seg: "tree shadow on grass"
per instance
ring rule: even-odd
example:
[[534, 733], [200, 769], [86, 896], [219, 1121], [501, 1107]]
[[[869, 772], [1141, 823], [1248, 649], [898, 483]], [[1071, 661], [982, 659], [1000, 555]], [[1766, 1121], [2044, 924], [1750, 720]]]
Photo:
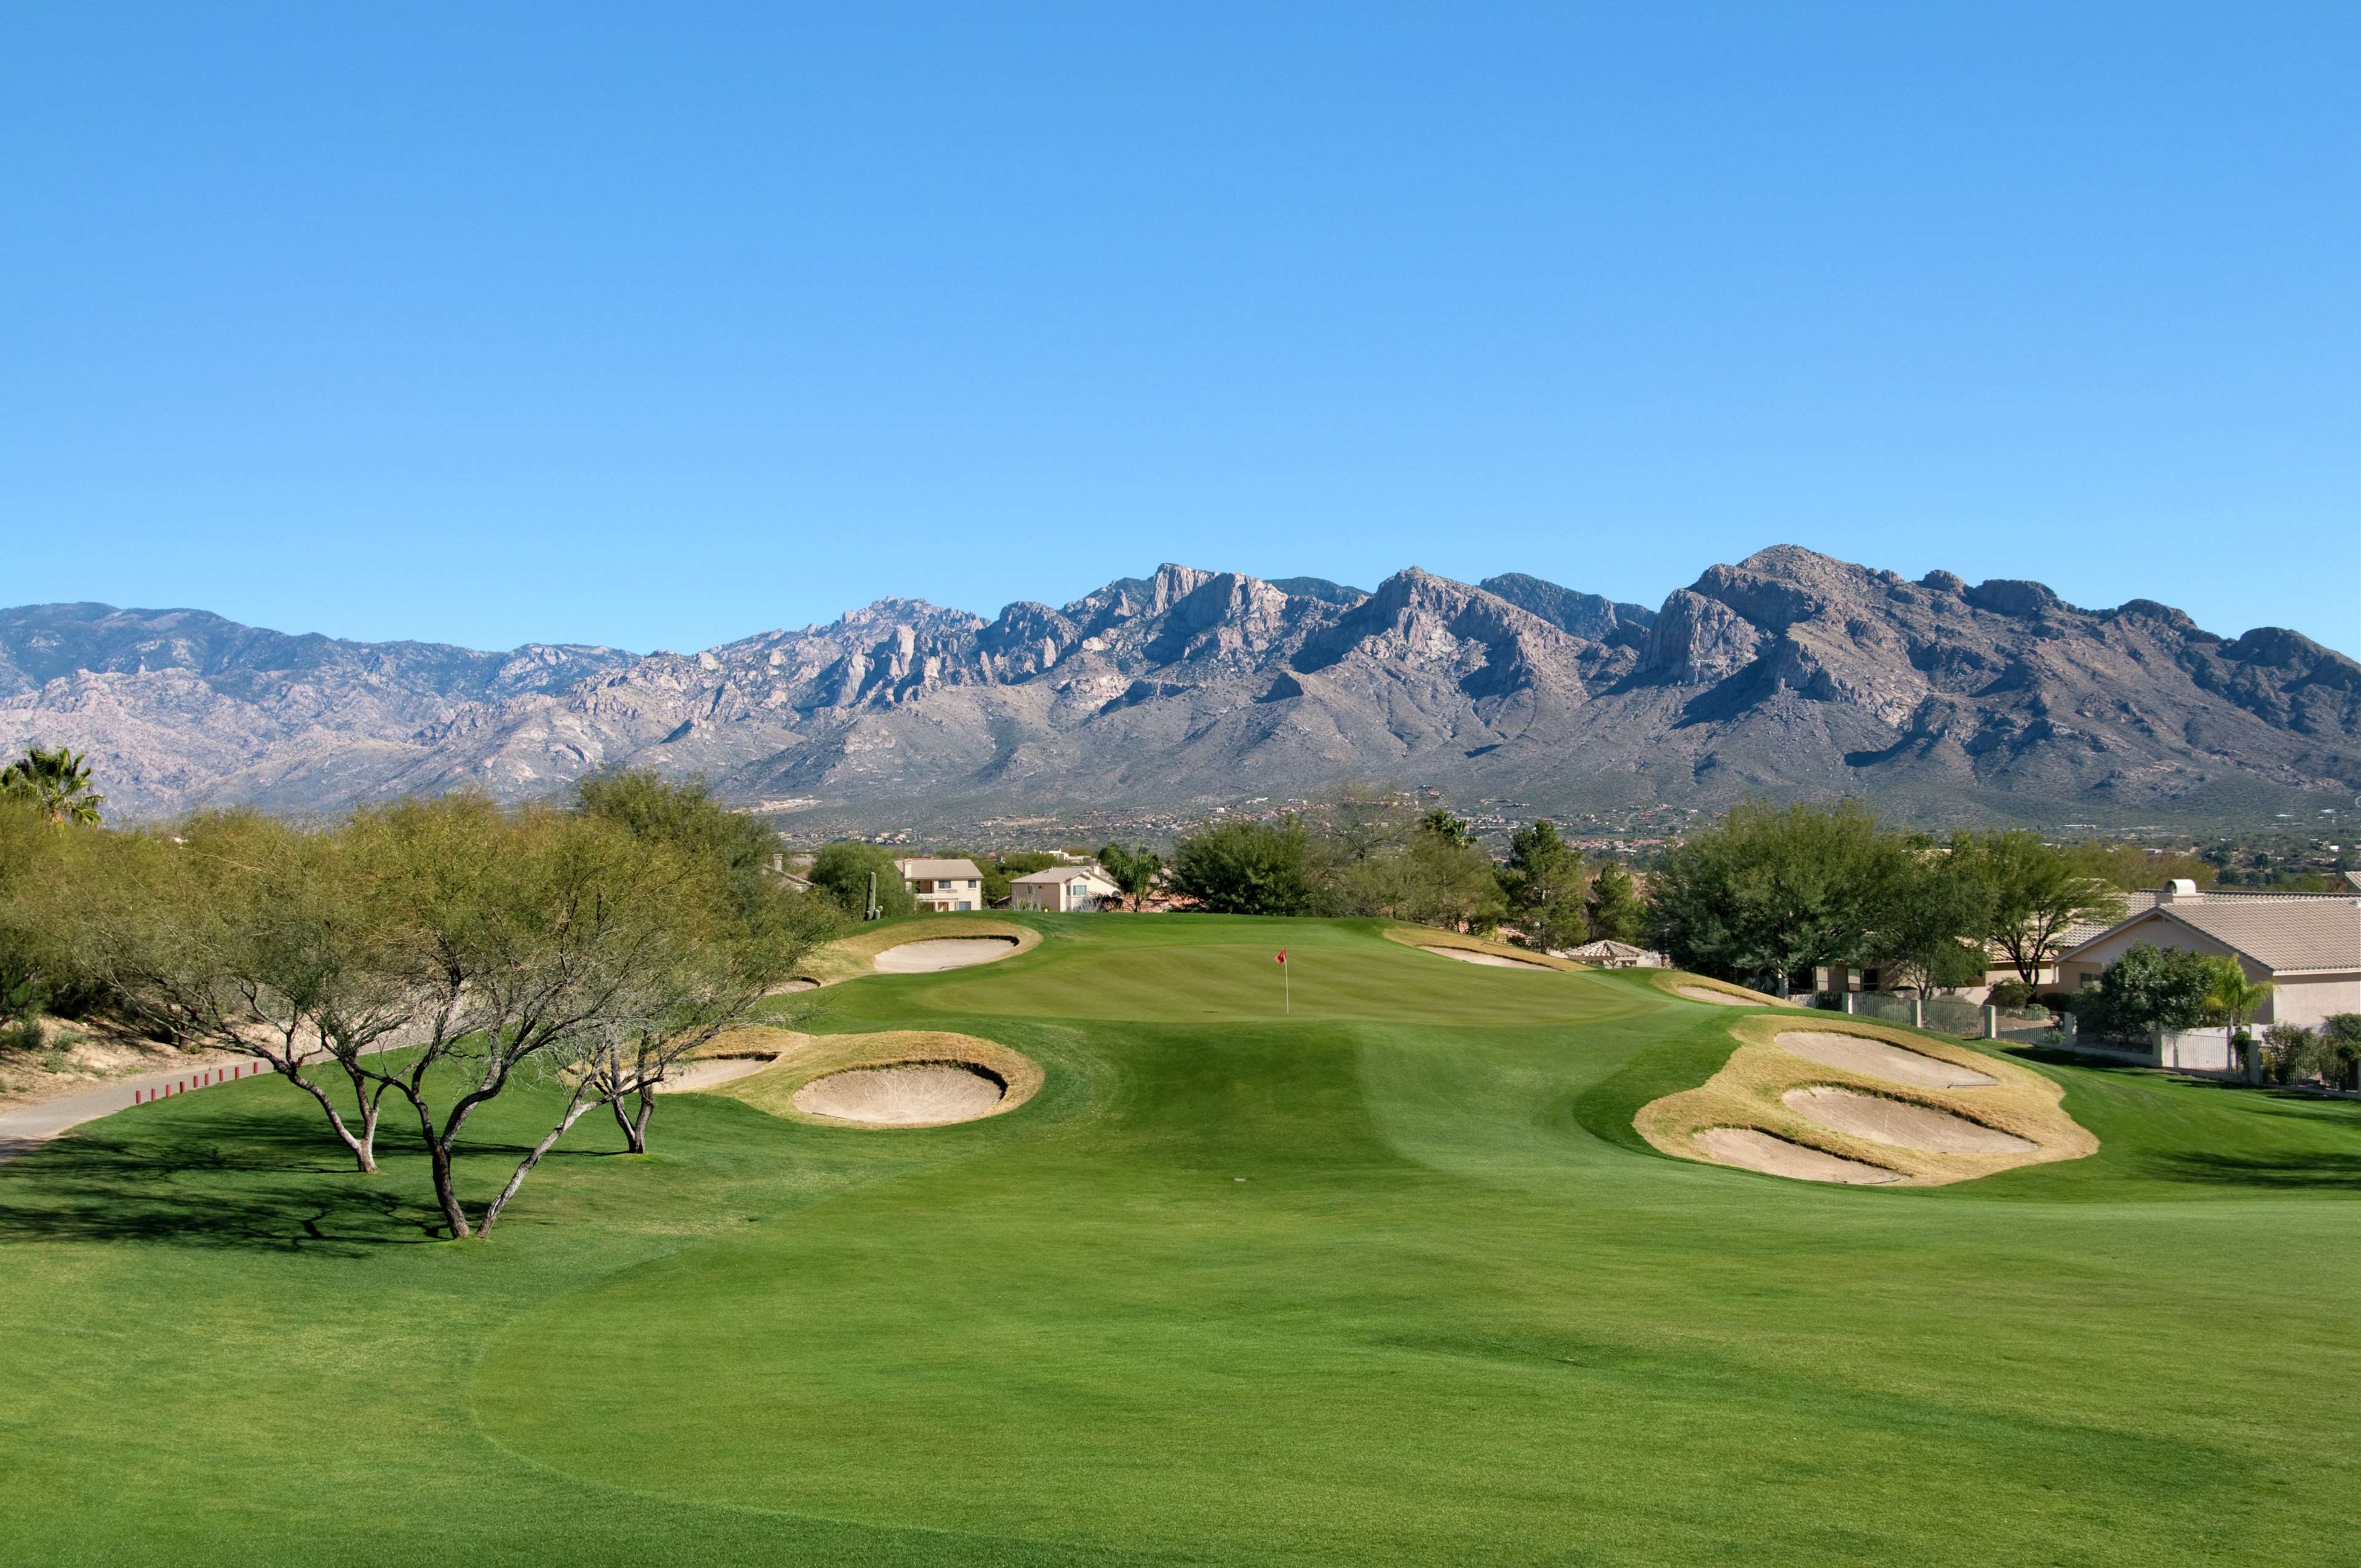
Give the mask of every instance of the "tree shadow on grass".
[[2280, 1157], [2241, 1156], [2205, 1152], [2190, 1152], [2153, 1157], [2153, 1167], [2166, 1179], [2217, 1185], [2249, 1187], [2283, 1190], [2361, 1191], [2361, 1155], [2318, 1153]]
[[[0, 1241], [105, 1241], [355, 1255], [381, 1247], [440, 1241], [448, 1234], [417, 1160], [418, 1142], [379, 1135], [379, 1162], [397, 1168], [365, 1176], [324, 1131], [285, 1119], [228, 1113], [176, 1118], [169, 1126], [109, 1128], [106, 1133], [62, 1137], [0, 1168]], [[512, 1160], [526, 1152], [521, 1144], [468, 1145], [464, 1157]], [[544, 1165], [568, 1157], [599, 1157], [592, 1151], [558, 1150]]]

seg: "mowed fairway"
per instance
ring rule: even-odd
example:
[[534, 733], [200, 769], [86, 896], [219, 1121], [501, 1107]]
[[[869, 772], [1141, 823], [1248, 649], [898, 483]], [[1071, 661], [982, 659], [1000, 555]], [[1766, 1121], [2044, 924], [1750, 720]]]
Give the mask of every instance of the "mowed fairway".
[[[1043, 916], [1039, 948], [988, 967], [837, 985], [807, 1028], [958, 1030], [1026, 1052], [1048, 1070], [1040, 1094], [1009, 1114], [956, 1126], [885, 1132], [793, 1124], [715, 1095], [667, 1099], [648, 1159], [613, 1157], [614, 1129], [588, 1121], [533, 1180], [491, 1244], [440, 1244], [409, 1146], [373, 1182], [342, 1172], [304, 1104], [271, 1081], [144, 1106], [0, 1169], [0, 1303], [15, 1337], [0, 1415], [0, 1520], [11, 1563], [2332, 1563], [2361, 1561], [2351, 1519], [2361, 1487], [2361, 1109], [2052, 1065], [2099, 1154], [1938, 1190], [1826, 1189], [1664, 1158], [1630, 1129], [1638, 1107], [1712, 1075], [1743, 1012], [1670, 999], [1641, 977], [1495, 970], [1417, 952], [1362, 924]], [[522, 1138], [545, 1109], [536, 1094], [500, 1103], [487, 1137]], [[467, 1172], [479, 1196], [506, 1173], [497, 1149]], [[1279, 946], [1290, 949], [1293, 1015], [1280, 1017]]]

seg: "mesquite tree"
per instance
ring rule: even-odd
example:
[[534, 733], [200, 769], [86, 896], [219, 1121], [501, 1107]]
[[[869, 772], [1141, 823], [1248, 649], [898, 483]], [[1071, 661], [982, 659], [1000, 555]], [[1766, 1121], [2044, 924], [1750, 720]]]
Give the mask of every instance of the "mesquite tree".
[[377, 905], [401, 937], [401, 970], [422, 1003], [423, 1038], [398, 1063], [386, 1068], [367, 1058], [361, 1069], [405, 1099], [416, 1115], [439, 1208], [454, 1237], [476, 1234], [456, 1188], [453, 1159], [460, 1135], [476, 1111], [508, 1090], [522, 1072], [606, 1028], [631, 1008], [638, 979], [668, 955], [683, 888], [700, 880], [694, 861], [599, 819], [542, 806], [507, 812], [477, 796], [402, 803], [357, 818], [353, 829]]
[[[99, 981], [126, 1012], [169, 1036], [252, 1057], [294, 1085], [320, 1106], [332, 1133], [365, 1174], [376, 1172], [374, 1144], [385, 1087], [362, 1060], [390, 1044], [415, 1017], [418, 997], [392, 958], [399, 946], [348, 872], [343, 839], [247, 813], [218, 813], [191, 818], [173, 831], [91, 835], [73, 856], [60, 898], [72, 906], [78, 966]], [[324, 1064], [342, 1073], [352, 1099], [349, 1116], [313, 1073]]]

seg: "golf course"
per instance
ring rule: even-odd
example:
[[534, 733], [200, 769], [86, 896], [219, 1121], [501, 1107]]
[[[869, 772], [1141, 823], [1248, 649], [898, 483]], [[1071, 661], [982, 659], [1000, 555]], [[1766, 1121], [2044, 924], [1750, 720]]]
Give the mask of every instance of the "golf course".
[[[1003, 1091], [927, 1080], [958, 1036], [1017, 1101], [949, 1124], [870, 1127], [828, 1114], [895, 1092], [893, 1075], [814, 1096], [795, 1060], [664, 1098], [639, 1157], [603, 1115], [575, 1127], [487, 1242], [443, 1240], [413, 1127], [387, 1116], [378, 1177], [358, 1176], [296, 1090], [266, 1077], [126, 1109], [0, 1167], [0, 1299], [12, 1336], [0, 1411], [0, 1556], [21, 1564], [2326, 1564], [2361, 1558], [2361, 1107], [1944, 1041], [1963, 1105], [1988, 1077], [2085, 1141], [2062, 1157], [1933, 1185], [1830, 1185], [1672, 1157], [1634, 1126], [1644, 1109], [1703, 1087], [1785, 1013], [1675, 995], [1658, 974], [1454, 961], [1371, 921], [1017, 914], [972, 923], [1004, 938], [989, 961], [919, 972], [866, 972], [890, 935], [870, 928], [821, 989], [776, 997], [778, 1031], [840, 1067], [863, 1059], [859, 1036], [910, 1040], [893, 1069], [954, 1110]], [[470, 1124], [460, 1185], [478, 1202], [549, 1124], [554, 1081], [504, 1094]], [[963, 916], [906, 921], [909, 940], [957, 937]]]

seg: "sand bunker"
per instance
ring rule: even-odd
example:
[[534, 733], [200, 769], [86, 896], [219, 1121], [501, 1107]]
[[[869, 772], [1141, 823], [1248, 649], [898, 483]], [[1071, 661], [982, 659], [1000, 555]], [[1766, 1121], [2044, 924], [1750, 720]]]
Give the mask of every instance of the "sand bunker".
[[1019, 948], [1016, 938], [988, 936], [948, 938], [928, 938], [900, 944], [879, 952], [872, 961], [875, 970], [890, 973], [915, 973], [940, 971], [988, 962], [1010, 956]]
[[696, 1091], [752, 1075], [772, 1067], [774, 1058], [766, 1057], [748, 1057], [700, 1059], [675, 1064], [667, 1069], [664, 1080], [656, 1086], [656, 1091], [662, 1093]]
[[1422, 951], [1473, 964], [1499, 967], [1547, 970], [1549, 966], [1528, 960], [1474, 949], [1437, 946], [1421, 946]]
[[1998, 1081], [1992, 1075], [1881, 1040], [1834, 1031], [1790, 1031], [1778, 1034], [1773, 1043], [1779, 1048], [1820, 1064], [1916, 1087], [1946, 1088], [1989, 1086]]
[[1828, 1085], [1789, 1090], [1781, 1099], [1790, 1110], [1829, 1130], [1876, 1143], [1938, 1153], [1973, 1154], [2021, 1154], [2039, 1148], [2031, 1141], [1943, 1110]]
[[1696, 1146], [1715, 1161], [1775, 1176], [1838, 1184], [1876, 1185], [1895, 1183], [1905, 1179], [1900, 1173], [1864, 1162], [1846, 1158], [1802, 1146], [1753, 1128], [1714, 1127], [1694, 1134]]
[[900, 1064], [848, 1069], [814, 1080], [796, 1091], [791, 1101], [796, 1109], [810, 1115], [874, 1126], [928, 1126], [968, 1121], [988, 1115], [997, 1109], [1006, 1092], [1006, 1083], [987, 1069], [962, 1062]]

